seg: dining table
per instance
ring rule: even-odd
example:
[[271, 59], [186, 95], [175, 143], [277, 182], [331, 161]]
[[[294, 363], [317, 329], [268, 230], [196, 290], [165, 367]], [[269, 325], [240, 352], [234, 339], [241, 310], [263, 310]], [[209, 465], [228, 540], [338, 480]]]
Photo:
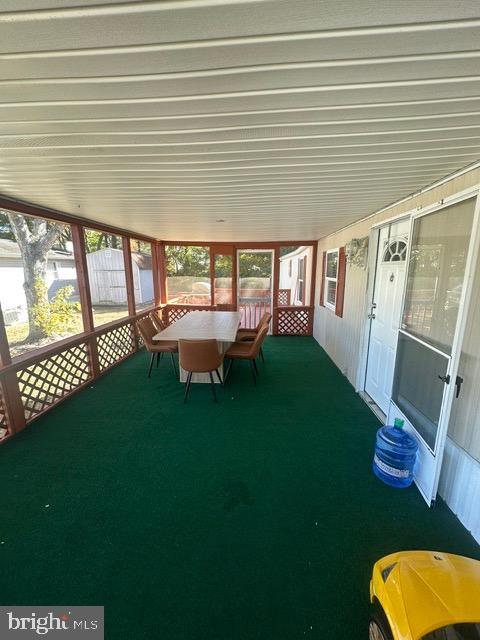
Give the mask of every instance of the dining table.
[[[154, 340], [163, 340], [176, 341], [184, 339], [204, 340], [209, 339], [215, 339], [220, 353], [225, 353], [235, 341], [241, 318], [240, 312], [234, 311], [215, 311], [200, 310], [189, 312], [153, 337]], [[209, 373], [193, 373], [191, 383], [211, 383]], [[187, 373], [180, 365], [180, 381], [185, 382], [187, 377]], [[222, 379], [224, 379], [223, 363], [219, 369]]]

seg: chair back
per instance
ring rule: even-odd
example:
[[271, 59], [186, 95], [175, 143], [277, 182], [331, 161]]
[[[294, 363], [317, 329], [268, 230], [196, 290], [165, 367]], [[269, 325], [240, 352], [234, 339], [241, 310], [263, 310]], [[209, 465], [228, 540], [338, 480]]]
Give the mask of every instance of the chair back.
[[270, 322], [272, 318], [272, 314], [269, 312], [265, 312], [260, 320], [257, 330], [257, 331], [261, 331], [261, 330], [265, 325], [267, 328], [267, 334]]
[[223, 355], [219, 353], [216, 339], [201, 340], [185, 339], [178, 340], [179, 348], [179, 362], [181, 367], [188, 372], [206, 372], [213, 371], [219, 367], [223, 359]]
[[150, 317], [147, 316], [137, 321], [136, 326], [144, 341], [147, 350], [151, 350], [156, 343], [154, 342], [153, 338], [158, 332]]
[[250, 354], [252, 358], [258, 357], [261, 348], [264, 340], [268, 332], [268, 324], [263, 326], [257, 334], [254, 341], [251, 344]]
[[166, 325], [160, 315], [159, 311], [156, 310], [151, 312], [150, 313], [149, 315], [151, 319], [157, 330], [157, 333], [162, 331], [166, 329]]

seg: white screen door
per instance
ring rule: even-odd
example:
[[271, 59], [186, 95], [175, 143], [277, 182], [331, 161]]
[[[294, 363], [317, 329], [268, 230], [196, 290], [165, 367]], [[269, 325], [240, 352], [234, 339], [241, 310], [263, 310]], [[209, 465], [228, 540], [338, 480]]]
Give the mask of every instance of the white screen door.
[[475, 232], [478, 225], [474, 223], [476, 198], [471, 198], [431, 213], [418, 215], [413, 219], [401, 326], [398, 339], [389, 423], [397, 416], [405, 420], [407, 430], [411, 430], [419, 442], [419, 461], [415, 482], [429, 505], [435, 500], [447, 429], [450, 409], [455, 390], [459, 353], [458, 346], [464, 326], [463, 318], [473, 256], [476, 246]]

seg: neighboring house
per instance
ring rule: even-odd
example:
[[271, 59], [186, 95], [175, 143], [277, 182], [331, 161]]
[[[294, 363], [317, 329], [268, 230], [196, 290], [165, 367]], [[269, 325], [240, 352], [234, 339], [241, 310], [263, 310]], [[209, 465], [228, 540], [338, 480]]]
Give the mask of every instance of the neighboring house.
[[[125, 274], [124, 257], [122, 249], [104, 248], [86, 255], [92, 304], [110, 306], [123, 305], [127, 304], [127, 296]], [[152, 256], [142, 253], [132, 252], [132, 264], [135, 298], [136, 304], [143, 304], [154, 300], [152, 269]]]
[[[24, 281], [24, 274], [22, 257], [17, 242], [7, 239], [0, 239], [0, 300], [6, 325], [27, 321], [27, 308], [23, 285]], [[76, 272], [73, 253], [69, 251], [51, 250], [48, 255], [47, 270], [47, 282], [48, 292], [50, 299], [61, 286], [73, 285], [76, 291]], [[72, 300], [78, 299], [73, 293]]]
[[311, 247], [301, 246], [280, 258], [279, 299], [279, 305], [284, 306], [302, 306], [310, 304], [309, 296], [311, 279], [312, 251]]

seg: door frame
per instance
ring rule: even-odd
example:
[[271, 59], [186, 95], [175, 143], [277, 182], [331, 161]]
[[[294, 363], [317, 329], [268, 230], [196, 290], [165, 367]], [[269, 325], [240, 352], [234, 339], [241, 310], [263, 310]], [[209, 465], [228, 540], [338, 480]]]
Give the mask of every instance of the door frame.
[[[356, 384], [356, 391], [364, 394], [368, 393], [365, 391], [371, 333], [372, 319], [368, 318], [370, 311], [375, 291], [376, 278], [379, 259], [380, 233], [382, 228], [401, 221], [412, 218], [413, 211], [410, 211], [390, 218], [373, 225], [370, 230], [369, 239], [369, 250], [367, 270], [367, 288], [365, 297], [364, 312], [365, 321], [360, 352], [360, 365], [358, 369]], [[404, 289], [402, 295], [402, 301], [403, 303]], [[408, 261], [408, 249], [406, 261]]]
[[[363, 374], [361, 382], [361, 390], [366, 396], [370, 397], [366, 389], [367, 383], [368, 365], [369, 361], [373, 318], [368, 317], [374, 309], [373, 305], [377, 281], [378, 270], [381, 263], [383, 254], [380, 245], [380, 237], [383, 229], [397, 223], [407, 220], [409, 223], [408, 234], [410, 234], [412, 226], [411, 221], [412, 215], [402, 215], [379, 224], [372, 228], [372, 233], [374, 236], [374, 242], [375, 250], [372, 256], [372, 277], [367, 292], [367, 307], [366, 324], [365, 328], [366, 332], [365, 359]], [[408, 235], [407, 250], [407, 254], [405, 260], [405, 275], [408, 264], [410, 240], [410, 235]], [[380, 413], [384, 415], [383, 410], [376, 404], [374, 399], [372, 398], [376, 408], [376, 416]], [[403, 303], [405, 292], [405, 281], [402, 286], [401, 303]], [[398, 325], [400, 325], [400, 316], [399, 319]]]
[[[476, 198], [473, 217], [471, 234], [465, 267], [464, 284], [460, 299], [456, 326], [451, 353], [446, 373], [454, 381], [458, 373], [468, 311], [471, 298], [474, 277], [474, 269], [478, 256], [480, 244], [480, 189], [478, 185], [473, 189], [441, 202], [440, 206], [429, 207], [418, 211], [412, 215], [410, 229], [410, 239], [415, 221], [427, 215], [433, 214], [453, 205], [472, 198]], [[436, 437], [433, 452], [425, 442], [425, 446], [431, 451], [434, 467], [432, 488], [431, 492], [426, 493], [423, 487], [416, 481], [417, 487], [429, 506], [433, 506], [436, 498], [441, 471], [451, 409], [455, 392], [455, 383], [444, 384], [443, 396]], [[395, 414], [405, 417], [391, 399], [389, 413], [394, 409]], [[409, 243], [407, 255], [407, 269], [410, 262], [411, 248], [413, 244]], [[408, 280], [406, 277], [402, 299], [404, 304]], [[415, 431], [415, 436], [420, 437]]]
[[[270, 246], [262, 247], [249, 247], [235, 246], [235, 270], [236, 278], [235, 289], [236, 293], [235, 304], [237, 309], [239, 309], [240, 285], [240, 270], [239, 259], [241, 253], [271, 253], [271, 264], [270, 307], [270, 312], [273, 319], [274, 309], [275, 292], [278, 291], [278, 275], [279, 268], [276, 264], [277, 260], [276, 260], [278, 249]], [[273, 323], [269, 322], [269, 334], [273, 333]]]
[[[421, 205], [372, 224], [369, 233], [369, 245], [367, 271], [367, 285], [363, 309], [365, 321], [362, 332], [360, 348], [360, 361], [356, 380], [355, 389], [358, 393], [365, 393], [365, 385], [367, 366], [371, 320], [367, 318], [373, 297], [376, 271], [379, 235], [378, 230], [387, 225], [407, 218], [411, 219], [417, 215], [431, 213], [480, 194], [480, 182], [470, 187], [443, 198], [425, 207]], [[407, 264], [409, 259], [410, 241], [408, 245]], [[406, 280], [405, 281], [402, 302], [405, 294]]]

